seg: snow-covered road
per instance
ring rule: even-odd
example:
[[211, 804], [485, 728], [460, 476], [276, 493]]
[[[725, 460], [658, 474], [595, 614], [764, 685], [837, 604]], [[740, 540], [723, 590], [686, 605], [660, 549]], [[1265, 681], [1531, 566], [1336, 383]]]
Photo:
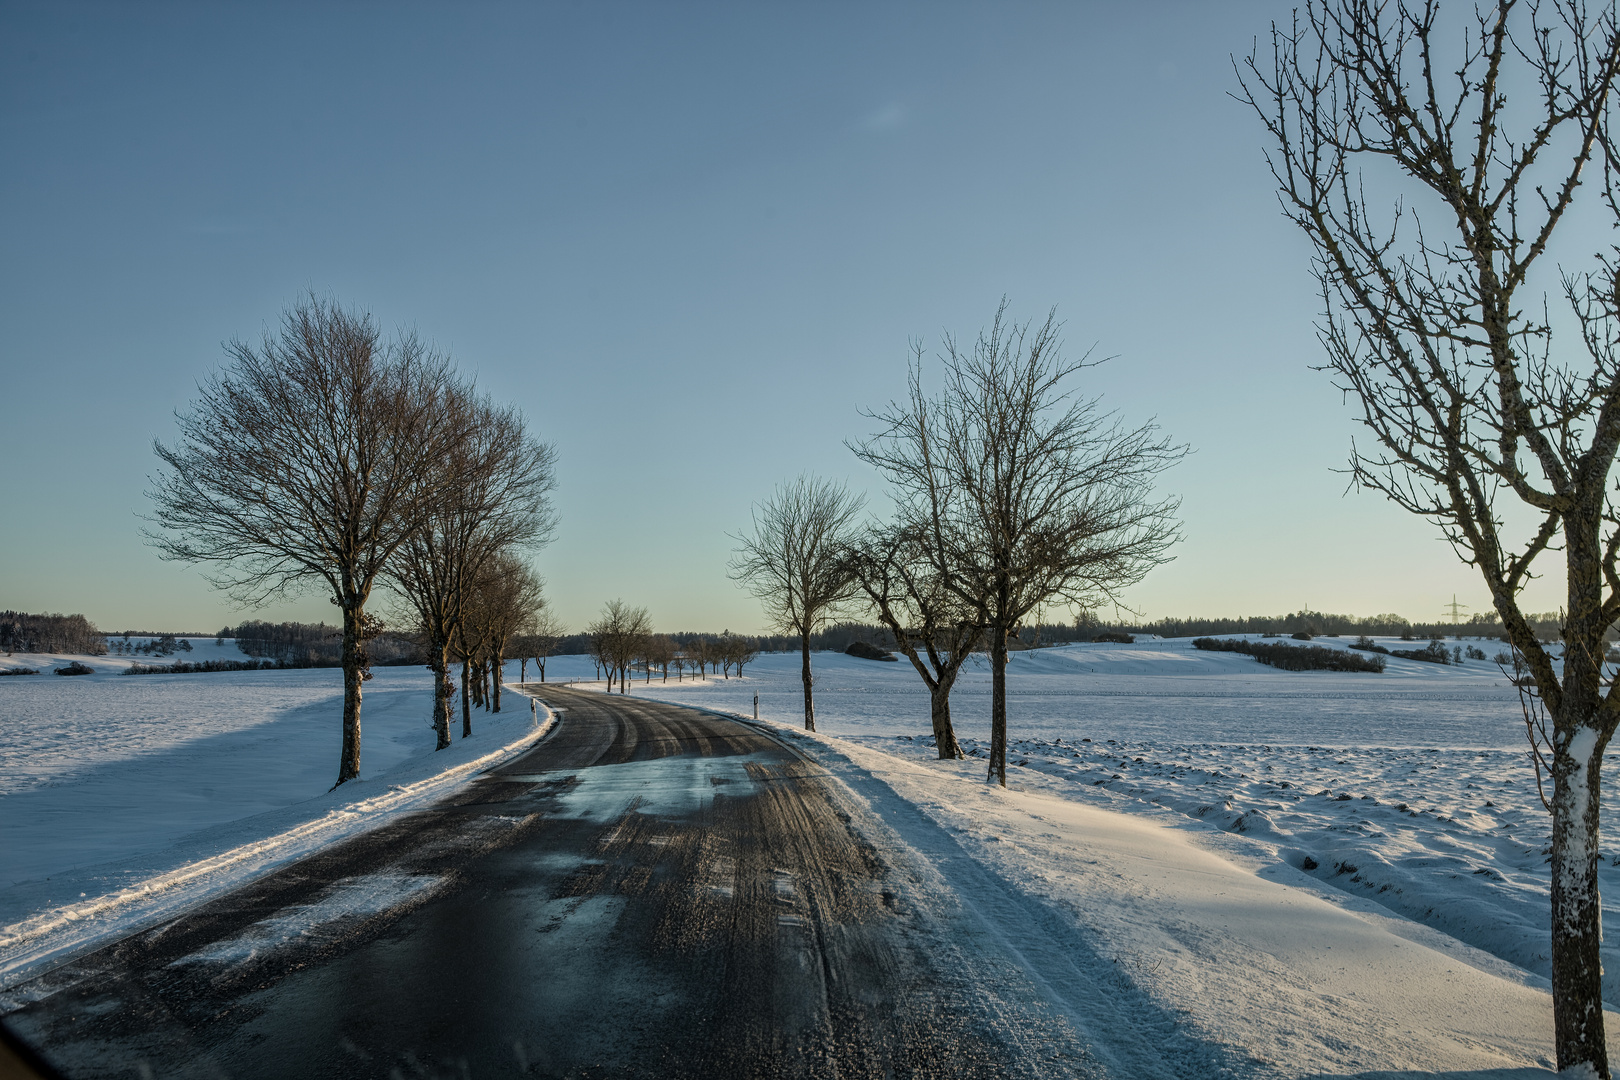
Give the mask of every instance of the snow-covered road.
[[[73, 1077], [160, 1075], [255, 1077], [384, 1075], [749, 1076], [1131, 1078], [1220, 1075], [1222, 1058], [1145, 1001], [1134, 1002], [1132, 1023], [1154, 1022], [1157, 1037], [1120, 1061], [1080, 1036], [978, 905], [961, 903], [936, 866], [920, 859], [795, 747], [750, 725], [646, 701], [547, 691], [565, 718], [540, 746], [427, 811], [331, 849], [153, 930], [19, 987], [29, 1002], [4, 1020]], [[1060, 931], [1059, 966], [1087, 951], [1079, 935]], [[994, 917], [1031, 903], [1017, 891], [1003, 893]]]

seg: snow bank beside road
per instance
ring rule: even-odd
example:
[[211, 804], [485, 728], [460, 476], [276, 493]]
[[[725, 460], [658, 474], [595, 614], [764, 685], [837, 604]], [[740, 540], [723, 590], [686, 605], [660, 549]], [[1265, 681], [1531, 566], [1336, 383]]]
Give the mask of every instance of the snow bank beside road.
[[[1278, 671], [1239, 654], [1199, 652], [1186, 640], [1062, 647], [1017, 654], [1009, 670], [1009, 775], [1013, 782], [1090, 805], [1174, 824], [1205, 841], [1240, 846], [1308, 871], [1319, 883], [1368, 900], [1542, 976], [1548, 975], [1550, 818], [1541, 805], [1529, 766], [1517, 694], [1488, 660], [1447, 666], [1393, 658], [1385, 675]], [[927, 696], [911, 667], [816, 655], [818, 726], [824, 731], [921, 762], [930, 760]], [[802, 705], [797, 656], [762, 656], [745, 680], [633, 685], [635, 692], [747, 714], [757, 691], [764, 716], [794, 723]], [[957, 730], [969, 754], [987, 753], [987, 675], [970, 669], [952, 702]], [[1620, 895], [1620, 802], [1604, 805], [1604, 856], [1598, 875], [1604, 895]], [[1620, 904], [1605, 910], [1605, 994], [1620, 1005]]]
[[[1236, 1075], [1260, 1077], [1406, 1071], [1516, 1070], [1552, 1066], [1550, 994], [1510, 964], [1325, 887], [1287, 864], [1273, 862], [1255, 871], [1203, 848], [1183, 830], [1032, 791], [1004, 790], [984, 784], [977, 763], [911, 761], [836, 739], [825, 739], [815, 755], [863, 796], [909, 842], [906, 814], [884, 804], [886, 797], [915, 807], [1003, 880], [1063, 911], [1126, 982], [1172, 1012], [1204, 1041], [1228, 1048]], [[1040, 951], [1040, 940], [1021, 940], [1025, 951]], [[1106, 1043], [1111, 1033], [1091, 1032]]]
[[[30, 785], [0, 793], [0, 847], [11, 884], [0, 892], [0, 982], [14, 983], [47, 962], [144, 925], [286, 862], [432, 802], [484, 769], [531, 745], [551, 724], [549, 712], [540, 726], [521, 694], [510, 695], [506, 713], [477, 715], [474, 736], [435, 754], [426, 718], [432, 695], [426, 672], [381, 668], [366, 692], [362, 777], [328, 793], [337, 752], [340, 675], [334, 670], [121, 677], [52, 678], [13, 696], [0, 684], [0, 706], [19, 701], [24, 709], [60, 717], [53, 723], [77, 735], [77, 751], [65, 742], [48, 747]], [[138, 705], [121, 711], [119, 694], [127, 687]], [[97, 737], [103, 726], [124, 733], [106, 740]], [[13, 737], [6, 752], [28, 757]], [[47, 676], [0, 679], [4, 685]]]
[[[1553, 1067], [1551, 1000], [1543, 980], [1480, 950], [1331, 889], [1283, 862], [1256, 863], [1208, 849], [1183, 830], [1014, 785], [1007, 790], [984, 783], [980, 763], [903, 758], [851, 740], [764, 722], [844, 782], [907, 847], [937, 869], [961, 902], [1003, 936], [1006, 948], [1048, 991], [1114, 1075], [1145, 1078], [1190, 1075], [1266, 1078], [1462, 1075], [1479, 1080], [1528, 1080]], [[1053, 957], [1054, 943], [1010, 909], [1008, 892], [1037, 898], [1085, 942], [1092, 955]], [[990, 875], [962, 872], [964, 854]], [[1157, 1030], [1167, 1014], [1176, 1030]], [[1608, 1012], [1608, 1025], [1620, 1024], [1620, 1013]]]

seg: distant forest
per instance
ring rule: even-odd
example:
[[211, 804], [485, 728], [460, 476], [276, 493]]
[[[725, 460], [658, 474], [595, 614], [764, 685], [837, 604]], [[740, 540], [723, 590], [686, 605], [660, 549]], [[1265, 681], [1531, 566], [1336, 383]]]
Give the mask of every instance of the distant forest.
[[107, 652], [105, 635], [81, 614], [30, 614], [14, 611], [0, 612], [0, 646], [8, 656], [16, 652], [33, 653], [71, 653], [101, 655]]

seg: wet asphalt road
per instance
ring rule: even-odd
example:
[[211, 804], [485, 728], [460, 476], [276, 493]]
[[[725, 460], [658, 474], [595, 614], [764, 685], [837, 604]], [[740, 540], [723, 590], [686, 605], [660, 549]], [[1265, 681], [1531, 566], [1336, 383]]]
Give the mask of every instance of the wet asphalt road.
[[775, 737], [744, 723], [680, 707], [535, 685], [563, 720], [538, 746], [436, 806], [323, 852], [184, 915], [42, 976], [31, 989], [44, 997], [3, 1019], [70, 1077], [908, 1077], [1059, 1076], [1094, 1072], [1072, 1031], [1032, 994], [985, 995], [972, 957], [958, 948], [948, 912], [924, 894], [918, 873], [884, 856], [883, 831], [824, 770]]

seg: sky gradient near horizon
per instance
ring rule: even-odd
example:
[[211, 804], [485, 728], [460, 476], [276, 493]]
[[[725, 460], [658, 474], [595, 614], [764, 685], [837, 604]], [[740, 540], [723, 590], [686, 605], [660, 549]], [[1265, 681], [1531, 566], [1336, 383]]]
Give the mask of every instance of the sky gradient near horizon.
[[[577, 629], [613, 596], [647, 607], [659, 629], [763, 630], [759, 603], [728, 580], [726, 562], [755, 502], [801, 470], [846, 480], [883, 509], [882, 483], [844, 447], [872, 429], [861, 413], [904, 393], [908, 339], [972, 338], [1006, 295], [1020, 320], [1057, 308], [1070, 351], [1114, 357], [1081, 386], [1137, 423], [1152, 418], [1195, 451], [1160, 486], [1182, 496], [1186, 541], [1128, 599], [1147, 618], [1314, 610], [1434, 619], [1454, 596], [1473, 611], [1489, 605], [1483, 589], [1429, 525], [1345, 484], [1353, 415], [1318, 364], [1307, 244], [1277, 211], [1257, 120], [1232, 98], [1232, 63], [1289, 3], [666, 5], [662, 4], [268, 5], [10, 3], [0, 9], [0, 133], [8, 148], [0, 189], [0, 423], [9, 438], [0, 484], [0, 607], [85, 613], [104, 628], [207, 630], [247, 618], [332, 620], [336, 610], [319, 594], [246, 612], [209, 588], [195, 568], [163, 563], [140, 538], [153, 437], [164, 439], [231, 337], [252, 337], [309, 289], [373, 313], [383, 327], [415, 326], [559, 448], [558, 540], [533, 558], [563, 619]], [[1526, 599], [1535, 611], [1558, 608], [1556, 583], [1539, 582]]]

